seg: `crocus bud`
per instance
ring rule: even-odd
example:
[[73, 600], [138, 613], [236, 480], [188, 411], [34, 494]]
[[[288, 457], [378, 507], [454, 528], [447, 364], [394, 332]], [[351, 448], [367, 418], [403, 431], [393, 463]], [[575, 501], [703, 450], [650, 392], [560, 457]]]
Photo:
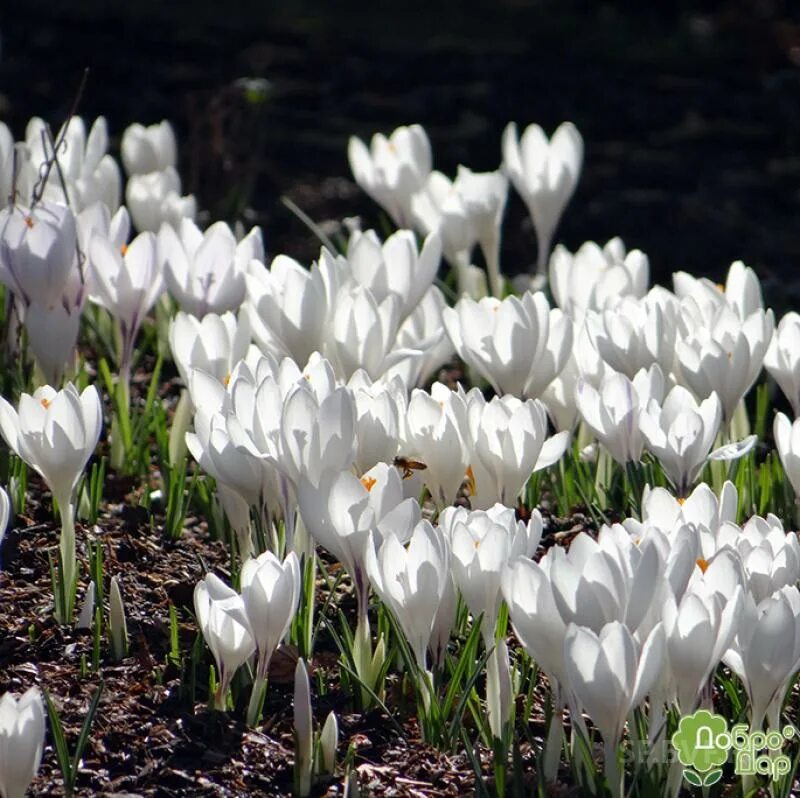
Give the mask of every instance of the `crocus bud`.
[[319, 743], [319, 772], [326, 774], [333, 774], [335, 769], [335, 760], [339, 737], [338, 722], [335, 714], [332, 710], [327, 718], [320, 734]]
[[95, 582], [91, 581], [88, 586], [85, 593], [83, 603], [77, 620], [75, 626], [76, 629], [91, 629], [94, 620], [95, 606], [95, 597], [96, 591]]
[[128, 641], [127, 629], [124, 606], [117, 577], [113, 576], [110, 583], [109, 629], [114, 660], [120, 661], [126, 654]]
[[6, 532], [11, 514], [11, 503], [8, 494], [5, 489], [0, 487], [0, 547]]
[[295, 765], [296, 788], [299, 796], [303, 797], [309, 795], [310, 791], [313, 765], [313, 735], [312, 714], [308, 673], [304, 660], [300, 658], [297, 663], [295, 671], [294, 688], [294, 724], [296, 748]]
[[4, 694], [0, 700], [0, 794], [5, 798], [23, 798], [28, 787], [38, 771], [42, 755], [45, 730], [44, 710], [39, 689], [32, 687], [17, 700], [9, 693]]

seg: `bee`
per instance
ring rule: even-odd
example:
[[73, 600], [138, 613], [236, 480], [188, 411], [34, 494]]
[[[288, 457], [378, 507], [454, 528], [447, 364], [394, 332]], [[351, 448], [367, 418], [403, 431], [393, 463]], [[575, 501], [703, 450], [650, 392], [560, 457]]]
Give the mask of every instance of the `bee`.
[[414, 471], [420, 470], [424, 470], [428, 467], [425, 463], [412, 459], [401, 456], [396, 456], [393, 462], [394, 466], [402, 471], [402, 477], [404, 480], [412, 477]]

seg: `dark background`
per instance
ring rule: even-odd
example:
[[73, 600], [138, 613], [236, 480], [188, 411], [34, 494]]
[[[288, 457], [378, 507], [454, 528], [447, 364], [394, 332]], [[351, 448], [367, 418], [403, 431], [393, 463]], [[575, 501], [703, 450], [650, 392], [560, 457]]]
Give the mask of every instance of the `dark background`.
[[[0, 115], [21, 138], [27, 118], [37, 113], [57, 125], [68, 112], [85, 66], [91, 70], [79, 110], [86, 119], [104, 113], [115, 138], [133, 121], [147, 123], [169, 118], [178, 130], [183, 182], [215, 219], [242, 216], [263, 225], [269, 253], [285, 252], [308, 263], [319, 246], [279, 200], [284, 194], [319, 222], [361, 213], [369, 226], [378, 223], [377, 209], [350, 181], [345, 149], [348, 136], [390, 131], [398, 124], [421, 122], [432, 139], [435, 166], [452, 175], [460, 162], [482, 171], [500, 163], [500, 136], [507, 121], [540, 122], [549, 133], [564, 119], [575, 121], [586, 141], [585, 169], [558, 235], [572, 250], [588, 239], [604, 241], [615, 234], [649, 254], [655, 279], [664, 283], [679, 268], [721, 279], [731, 261], [740, 257], [762, 275], [768, 300], [777, 307], [800, 306], [800, 102], [800, 14], [791, 2], [580, 3], [576, 0], [370, 3], [312, 1], [171, 3], [140, 0], [124, 5], [93, 0], [63, 3], [28, 0], [0, 12]], [[512, 192], [505, 226], [504, 271], [525, 271], [535, 259], [535, 242], [521, 200]], [[248, 102], [241, 78], [265, 78], [270, 84], [265, 102]]]

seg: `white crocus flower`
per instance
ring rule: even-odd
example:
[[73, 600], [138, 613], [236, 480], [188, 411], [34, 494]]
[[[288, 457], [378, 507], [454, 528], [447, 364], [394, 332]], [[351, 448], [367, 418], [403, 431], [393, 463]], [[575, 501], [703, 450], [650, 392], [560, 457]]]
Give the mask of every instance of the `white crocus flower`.
[[532, 557], [541, 538], [542, 520], [537, 510], [527, 524], [516, 519], [514, 510], [497, 503], [487, 511], [479, 510], [468, 512], [462, 508], [446, 508], [452, 511], [446, 520], [440, 519], [440, 525], [446, 529], [450, 542], [453, 573], [458, 587], [473, 617], [483, 616], [482, 633], [487, 650], [493, 646], [501, 597], [501, 579], [504, 569], [518, 556]]
[[105, 308], [119, 324], [122, 338], [122, 349], [120, 361], [121, 380], [127, 383], [135, 339], [143, 319], [163, 290], [163, 277], [157, 257], [155, 234], [147, 232], [139, 235], [122, 251], [112, 246], [109, 240], [99, 235], [93, 236], [90, 246], [93, 292], [90, 299]]
[[478, 389], [473, 389], [467, 394], [468, 414], [473, 454], [470, 462], [472, 480], [470, 488], [472, 506], [477, 509], [486, 509], [498, 502], [508, 504], [515, 502], [532, 473], [548, 467], [560, 459], [569, 443], [570, 434], [567, 430], [547, 438], [547, 414], [544, 406], [538, 399], [522, 401], [513, 396], [494, 397], [487, 403]]
[[374, 231], [370, 230], [365, 233], [354, 231], [349, 240], [347, 250], [347, 262], [354, 280], [369, 289], [378, 304], [391, 294], [399, 298], [398, 317], [401, 323], [412, 313], [434, 281], [440, 261], [442, 248], [439, 236], [434, 233], [428, 234], [419, 250], [414, 234], [408, 230], [398, 230], [381, 243]]
[[411, 218], [411, 197], [422, 188], [432, 167], [431, 146], [425, 131], [418, 123], [410, 126], [401, 126], [394, 130], [388, 138], [380, 133], [373, 135], [369, 149], [359, 138], [351, 137], [348, 144], [348, 158], [355, 181], [365, 192], [387, 212], [398, 227], [409, 227]]
[[583, 157], [583, 139], [575, 126], [569, 122], [561, 123], [549, 141], [541, 126], [529, 124], [519, 140], [516, 124], [512, 122], [505, 129], [502, 140], [503, 168], [518, 192], [525, 202], [536, 231], [538, 246], [538, 258], [537, 275], [545, 275], [552, 239], [561, 216], [576, 187], [582, 167]]
[[371, 535], [366, 545], [366, 569], [374, 589], [394, 615], [405, 635], [421, 671], [428, 674], [427, 651], [431, 638], [438, 607], [445, 595], [450, 577], [448, 546], [444, 538], [428, 521], [422, 520], [416, 525], [406, 546], [392, 531], [388, 533], [379, 549]]
[[365, 546], [368, 536], [372, 535], [375, 544], [380, 546], [386, 532], [391, 531], [402, 543], [406, 542], [420, 517], [420, 511], [416, 500], [404, 498], [401, 480], [397, 470], [385, 464], [380, 464], [358, 479], [351, 471], [325, 472], [316, 486], [306, 479], [301, 477], [298, 487], [298, 505], [306, 527], [316, 541], [331, 552], [344, 566], [353, 579], [358, 597], [359, 619], [366, 618], [367, 600], [367, 583], [364, 564]]
[[15, 205], [0, 212], [0, 279], [26, 306], [35, 300], [46, 306], [58, 303], [73, 270], [76, 258], [77, 232], [75, 216], [68, 206], [54, 202], [43, 201], [31, 210]]
[[553, 696], [554, 712], [546, 743], [543, 770], [546, 781], [554, 781], [557, 772], [563, 737], [562, 715], [567, 699], [568, 684], [564, 655], [564, 642], [566, 627], [556, 606], [552, 591], [549, 575], [550, 557], [544, 556], [539, 564], [526, 557], [518, 556], [504, 569], [501, 580], [502, 595], [508, 606], [510, 619], [516, 636], [526, 651], [547, 676]]
[[169, 339], [172, 355], [185, 386], [190, 387], [189, 374], [195, 369], [202, 370], [222, 382], [229, 379], [235, 365], [246, 356], [250, 342], [250, 331], [247, 316], [243, 314], [238, 318], [231, 312], [220, 315], [209, 313], [201, 319], [179, 310], [169, 325]]
[[719, 430], [722, 417], [721, 403], [715, 392], [699, 404], [683, 386], [678, 385], [673, 387], [661, 405], [653, 398], [639, 415], [639, 426], [647, 447], [657, 459], [680, 496], [684, 496], [695, 482], [707, 460], [732, 460], [743, 456], [755, 445], [756, 436], [750, 436], [742, 441], [724, 446], [711, 452], [711, 448]]
[[461, 198], [471, 223], [473, 231], [484, 257], [486, 263], [492, 296], [501, 297], [503, 293], [502, 276], [500, 272], [500, 250], [502, 221], [508, 194], [508, 178], [500, 171], [477, 173], [463, 166], [459, 165], [454, 185]]
[[[42, 386], [31, 395], [23, 393], [20, 398], [18, 411], [0, 396], [0, 432], [11, 449], [24, 461], [41, 475], [52, 492], [60, 509], [62, 524], [61, 551], [65, 577], [64, 584], [70, 588], [75, 571], [74, 494], [77, 483], [98, 443], [102, 424], [101, 402], [95, 386], [89, 386], [80, 394], [71, 382], [64, 389], [57, 392], [50, 386]], [[69, 620], [72, 606], [67, 603], [64, 620]]]
[[280, 448], [279, 465], [296, 485], [304, 475], [312, 484], [318, 484], [321, 475], [327, 471], [336, 472], [350, 468], [355, 460], [356, 405], [351, 391], [343, 387], [337, 388], [321, 399], [305, 379], [293, 385], [285, 395], [280, 420], [279, 442]]
[[44, 744], [45, 730], [45, 713], [40, 690], [36, 687], [31, 687], [17, 700], [9, 691], [0, 698], [0, 794], [5, 798], [24, 798], [28, 788], [40, 766]]
[[440, 171], [433, 171], [428, 176], [423, 188], [411, 198], [411, 212], [415, 227], [426, 235], [436, 233], [441, 240], [443, 257], [458, 271], [458, 290], [460, 294], [466, 290], [469, 280], [468, 276], [472, 250], [477, 240], [477, 233], [472, 222], [469, 210], [455, 183]]
[[764, 366], [780, 388], [790, 403], [795, 417], [800, 416], [800, 314], [793, 312], [788, 312], [782, 317], [764, 357]]
[[737, 587], [731, 600], [716, 592], [707, 592], [703, 582], [696, 582], [678, 601], [667, 592], [667, 599], [663, 607], [663, 619], [670, 672], [679, 708], [683, 714], [689, 714], [696, 709], [699, 694], [715, 671], [735, 635], [742, 597], [741, 588]]
[[469, 447], [470, 438], [466, 402], [462, 394], [452, 391], [443, 384], [436, 382], [432, 385], [430, 394], [416, 388], [412, 393], [406, 416], [406, 445], [410, 453], [420, 458], [428, 467], [420, 473], [437, 506], [444, 507], [452, 503], [464, 479], [470, 456]]
[[334, 300], [329, 326], [329, 334], [323, 347], [325, 354], [337, 366], [337, 373], [344, 379], [349, 379], [355, 371], [361, 368], [373, 379], [379, 378], [391, 365], [406, 358], [421, 355], [415, 350], [394, 349], [398, 329], [400, 301], [396, 295], [390, 294], [379, 302], [369, 289], [354, 282], [348, 282], [340, 288]]
[[[782, 522], [775, 516], [770, 514], [765, 518], [753, 515], [742, 528], [732, 524], [727, 524], [722, 528], [729, 532], [730, 543], [740, 554], [745, 573], [747, 588], [757, 602], [765, 599], [784, 586], [796, 584], [800, 576], [800, 542], [795, 532], [785, 532]], [[725, 536], [720, 533], [721, 543], [725, 544]]]
[[627, 552], [619, 549], [613, 542], [599, 543], [585, 533], [581, 533], [573, 540], [568, 553], [558, 547], [551, 549], [546, 556], [551, 559], [550, 577], [556, 605], [565, 623], [573, 623], [599, 631], [610, 621], [623, 621], [635, 633], [646, 616], [654, 595], [653, 586], [657, 583], [663, 564], [658, 547], [645, 538], [640, 547], [631, 546]]
[[8, 286], [16, 297], [19, 312], [24, 321], [28, 335], [28, 343], [47, 381], [55, 385], [60, 383], [66, 362], [74, 352], [82, 307], [87, 295], [86, 276], [78, 258], [76, 221], [71, 209], [57, 203], [44, 201], [30, 211], [17, 205], [0, 212], [0, 280]]
[[622, 798], [624, 773], [618, 768], [617, 749], [629, 714], [642, 703], [660, 676], [665, 654], [665, 639], [663, 625], [657, 624], [639, 648], [625, 624], [614, 621], [604, 626], [598, 633], [572, 624], [568, 628], [564, 642], [564, 656], [571, 689], [603, 737], [605, 752], [605, 769], [613, 797]]
[[44, 187], [43, 196], [47, 201], [66, 202], [75, 210], [79, 211], [98, 201], [102, 201], [113, 214], [119, 206], [121, 191], [121, 175], [117, 163], [107, 152], [109, 140], [106, 120], [101, 116], [95, 120], [87, 136], [85, 124], [80, 117], [73, 116], [51, 140], [45, 121], [35, 117], [30, 120], [26, 129], [26, 148], [29, 156], [22, 163], [17, 186], [20, 195], [26, 203], [31, 201], [34, 189], [39, 184], [44, 164], [52, 158], [52, 142], [63, 140], [58, 152], [58, 176], [53, 172]]
[[647, 256], [638, 249], [627, 252], [620, 238], [613, 238], [602, 247], [594, 242], [586, 242], [573, 254], [560, 244], [556, 247], [550, 259], [549, 268], [549, 284], [556, 302], [560, 308], [575, 320], [580, 320], [588, 310], [602, 311], [623, 296], [644, 297], [648, 290], [649, 274], [649, 262]]
[[550, 577], [550, 568], [552, 561], [548, 554], [538, 563], [526, 557], [518, 556], [504, 570], [501, 583], [503, 597], [508, 605], [510, 618], [516, 635], [528, 653], [539, 665], [554, 685], [554, 692], [568, 685], [563, 653], [563, 642], [567, 628], [556, 605]]
[[761, 729], [766, 715], [770, 710], [769, 724], [771, 728], [778, 728], [781, 707], [788, 685], [800, 662], [800, 594], [797, 587], [793, 585], [781, 588], [771, 596], [757, 603], [749, 593], [744, 594], [741, 611], [737, 619], [737, 633], [723, 660], [742, 681], [750, 701], [750, 728]]
[[[521, 297], [511, 295], [502, 300], [487, 297], [478, 302], [468, 297], [462, 297], [454, 308], [443, 309], [443, 321], [448, 334], [460, 357], [479, 374], [490, 382], [498, 394], [512, 394], [519, 397], [534, 394], [530, 388], [543, 390], [565, 365], [571, 348], [571, 329], [569, 324], [561, 325], [561, 313], [554, 317], [544, 294], [528, 292]], [[552, 341], [557, 348], [552, 352], [549, 347], [551, 318], [559, 321], [558, 340]]]
[[219, 686], [215, 698], [215, 705], [218, 710], [225, 710], [227, 691], [238, 668], [247, 661], [256, 650], [256, 644], [242, 597], [213, 574], [209, 573], [196, 586], [194, 592], [194, 605], [198, 626], [214, 658], [219, 676]]
[[209, 413], [202, 401], [198, 406], [195, 416], [195, 433], [186, 432], [186, 442], [190, 452], [205, 470], [218, 481], [232, 488], [252, 507], [261, 508], [265, 500], [265, 463], [262, 455], [235, 414], [229, 410], [221, 412]]
[[253, 266], [246, 275], [247, 297], [245, 312], [249, 319], [255, 341], [264, 352], [292, 357], [298, 363], [306, 362], [311, 353], [322, 350], [329, 310], [329, 299], [323, 262], [315, 263], [308, 270], [286, 255], [278, 255], [271, 263], [269, 270]]
[[158, 232], [161, 227], [165, 223], [175, 228], [179, 227], [184, 219], [193, 220], [197, 212], [195, 196], [191, 195], [181, 196], [181, 180], [174, 167], [167, 167], [165, 170], [143, 174], [135, 174], [130, 176], [126, 184], [125, 201], [136, 229], [141, 232], [146, 231]]
[[583, 420], [620, 465], [640, 462], [644, 442], [640, 428], [640, 417], [649, 401], [659, 402], [663, 395], [663, 376], [658, 366], [653, 364], [649, 371], [642, 370], [631, 380], [622, 373], [612, 373], [604, 379], [599, 391], [584, 379], [579, 379], [576, 386], [576, 404]]
[[586, 321], [593, 342], [600, 355], [609, 366], [632, 379], [637, 372], [657, 363], [663, 372], [667, 374], [671, 371], [674, 355], [676, 329], [674, 296], [656, 286], [641, 301], [633, 297], [622, 297], [616, 305], [601, 312], [589, 312]]
[[255, 559], [246, 559], [241, 570], [241, 595], [256, 645], [257, 657], [256, 674], [248, 716], [248, 723], [255, 723], [258, 706], [267, 678], [269, 664], [275, 650], [288, 631], [296, 613], [302, 584], [299, 560], [294, 552], [290, 552], [282, 562], [272, 552], [265, 552]]
[[773, 432], [777, 450], [786, 475], [796, 495], [800, 497], [800, 419], [790, 422], [787, 416], [779, 412], [774, 419]]
[[[115, 249], [122, 253], [126, 250], [130, 236], [131, 226], [130, 214], [123, 204], [112, 216], [104, 202], [96, 202], [83, 210], [76, 216], [78, 240], [81, 250], [87, 258], [87, 277], [92, 279], [93, 266], [91, 256], [91, 241], [96, 236], [102, 237]], [[90, 294], [93, 290], [95, 285], [90, 285]]]
[[669, 536], [688, 525], [697, 530], [704, 529], [710, 531], [718, 529], [723, 523], [736, 521], [738, 498], [736, 487], [730, 481], [726, 481], [718, 497], [706, 483], [698, 484], [686, 498], [679, 499], [666, 489], [661, 487], [651, 488], [646, 485], [642, 498], [642, 521], [646, 527], [656, 527]]
[[100, 397], [92, 384], [80, 394], [72, 383], [68, 383], [62, 391], [56, 391], [46, 384], [31, 394], [24, 393], [20, 396], [18, 412], [0, 396], [0, 431], [11, 449], [32, 468], [39, 472], [64, 512], [71, 502], [74, 489], [99, 439], [102, 420]]
[[685, 272], [678, 272], [673, 274], [674, 291], [679, 300], [692, 296], [698, 304], [706, 318], [710, 319], [722, 305], [728, 305], [742, 321], [748, 318], [752, 313], [764, 309], [760, 283], [754, 271], [737, 260], [729, 268], [725, 286], [717, 284], [707, 278], [697, 278]]
[[169, 290], [182, 309], [200, 318], [209, 312], [218, 313], [238, 309], [245, 296], [245, 271], [254, 255], [261, 251], [260, 230], [256, 228], [238, 244], [229, 226], [223, 222], [215, 223], [203, 233], [191, 220], [185, 219], [180, 224], [180, 237], [172, 226], [163, 223], [158, 234], [158, 255], [164, 266], [165, 279]]
[[737, 406], [755, 382], [762, 368], [764, 357], [773, 335], [774, 319], [772, 311], [756, 310], [743, 321], [726, 303], [719, 307], [711, 320], [695, 326], [690, 318], [696, 311], [697, 305], [693, 297], [683, 300], [681, 309], [684, 334], [675, 345], [679, 379], [702, 400], [716, 391], [722, 405], [723, 420], [729, 424]]
[[123, 133], [121, 144], [121, 157], [127, 175], [141, 174], [162, 171], [170, 167], [175, 168], [177, 164], [177, 145], [173, 128], [167, 120], [146, 127], [138, 123], [131, 124]]

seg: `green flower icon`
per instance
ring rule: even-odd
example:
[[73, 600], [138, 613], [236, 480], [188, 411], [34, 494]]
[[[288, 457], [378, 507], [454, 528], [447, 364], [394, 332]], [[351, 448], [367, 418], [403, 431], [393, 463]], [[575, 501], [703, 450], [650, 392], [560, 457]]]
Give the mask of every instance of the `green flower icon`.
[[694, 714], [683, 717], [680, 721], [678, 730], [673, 734], [671, 742], [677, 753], [681, 764], [688, 768], [692, 768], [702, 773], [721, 766], [727, 760], [731, 742], [726, 720], [722, 716], [714, 714], [706, 710], [698, 710]]

